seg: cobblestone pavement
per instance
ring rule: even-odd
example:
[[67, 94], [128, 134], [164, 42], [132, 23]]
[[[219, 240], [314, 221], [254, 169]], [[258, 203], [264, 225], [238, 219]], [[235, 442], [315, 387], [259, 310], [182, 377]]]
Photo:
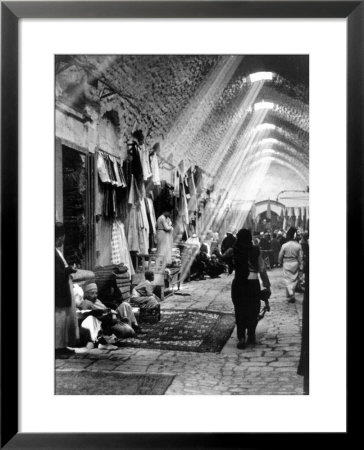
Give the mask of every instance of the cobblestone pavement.
[[[199, 394], [230, 395], [303, 394], [303, 378], [296, 373], [300, 353], [302, 304], [302, 294], [297, 294], [296, 304], [290, 304], [286, 301], [281, 269], [274, 269], [268, 272], [272, 285], [271, 310], [257, 326], [257, 345], [243, 350], [236, 349], [236, 329], [220, 353], [200, 353], [132, 348], [122, 348], [110, 351], [94, 349], [85, 354], [78, 354], [66, 359], [56, 359], [56, 371], [70, 370], [113, 371], [124, 373], [160, 373], [177, 375], [165, 395]], [[233, 277], [223, 273], [220, 279], [193, 281], [182, 285], [181, 292], [188, 295], [174, 295], [167, 298], [162, 304], [162, 310], [174, 308], [203, 309], [211, 311], [234, 312], [229, 291]]]

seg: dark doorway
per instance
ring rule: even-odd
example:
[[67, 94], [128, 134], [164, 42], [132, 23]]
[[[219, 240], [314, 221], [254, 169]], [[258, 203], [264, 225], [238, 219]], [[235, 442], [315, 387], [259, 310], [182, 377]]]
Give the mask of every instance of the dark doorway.
[[91, 221], [90, 206], [91, 194], [90, 189], [92, 189], [90, 156], [68, 147], [62, 146], [63, 172], [63, 219], [66, 235], [64, 245], [64, 254], [67, 261], [70, 265], [75, 264], [80, 268], [91, 269], [92, 261], [92, 242]]

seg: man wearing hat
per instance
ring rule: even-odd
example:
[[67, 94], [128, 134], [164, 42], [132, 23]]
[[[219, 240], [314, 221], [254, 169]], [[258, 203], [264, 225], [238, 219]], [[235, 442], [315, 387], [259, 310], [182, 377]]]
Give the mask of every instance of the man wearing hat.
[[136, 331], [141, 331], [134, 314], [131, 305], [127, 302], [122, 302], [114, 312], [114, 310], [110, 310], [97, 298], [98, 294], [98, 289], [96, 283], [88, 283], [83, 287], [84, 293], [84, 299], [78, 306], [80, 310], [103, 311], [107, 314], [101, 315], [101, 319], [103, 331], [107, 334], [112, 332], [118, 338], [123, 338], [134, 337]]
[[55, 225], [55, 328], [55, 346], [56, 356], [64, 354], [71, 354], [75, 352], [67, 347], [74, 347], [79, 337], [79, 332], [76, 314], [76, 308], [73, 296], [73, 285], [69, 275], [77, 271], [68, 265], [63, 255], [62, 250], [65, 237], [65, 231], [62, 223], [58, 222]]

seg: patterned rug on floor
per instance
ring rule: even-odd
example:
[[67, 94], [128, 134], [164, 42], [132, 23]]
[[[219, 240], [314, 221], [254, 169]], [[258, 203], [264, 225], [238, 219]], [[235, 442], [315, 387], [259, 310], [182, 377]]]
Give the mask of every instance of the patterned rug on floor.
[[56, 371], [55, 390], [56, 395], [163, 395], [171, 384], [175, 375], [153, 374], [126, 374], [114, 372], [69, 371]]
[[165, 309], [161, 311], [161, 320], [157, 323], [153, 324], [141, 323], [143, 334], [138, 335], [134, 338], [120, 340], [119, 347], [134, 347], [167, 350], [202, 352], [220, 352], [224, 345], [231, 335], [235, 325], [235, 315], [217, 312], [197, 310], [167, 310]]

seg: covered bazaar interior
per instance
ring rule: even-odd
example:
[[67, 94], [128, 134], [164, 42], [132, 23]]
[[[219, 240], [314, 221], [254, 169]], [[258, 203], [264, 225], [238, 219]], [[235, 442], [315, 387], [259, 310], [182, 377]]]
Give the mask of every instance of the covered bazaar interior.
[[[134, 338], [118, 344], [168, 350], [220, 352], [234, 329], [235, 323], [231, 303], [225, 301], [229, 295], [234, 262], [230, 253], [237, 232], [244, 227], [252, 232], [251, 244], [260, 247], [266, 269], [279, 268], [278, 253], [289, 227], [294, 227], [307, 241], [309, 226], [309, 115], [308, 56], [286, 55], [163, 55], [107, 56], [65, 55], [56, 57], [55, 102], [55, 198], [56, 246], [63, 271], [70, 267], [79, 328], [88, 333], [79, 336], [79, 344], [104, 349], [111, 345], [106, 336]], [[89, 310], [105, 308], [125, 319], [99, 340], [102, 325], [101, 316], [94, 315], [90, 326]], [[140, 327], [140, 322], [149, 335], [143, 340], [133, 340]], [[176, 294], [189, 297], [173, 303], [164, 300]], [[57, 246], [57, 226], [65, 231]], [[207, 278], [208, 288], [192, 284]], [[126, 321], [132, 328], [124, 336]], [[277, 272], [274, 279], [279, 285]]]

